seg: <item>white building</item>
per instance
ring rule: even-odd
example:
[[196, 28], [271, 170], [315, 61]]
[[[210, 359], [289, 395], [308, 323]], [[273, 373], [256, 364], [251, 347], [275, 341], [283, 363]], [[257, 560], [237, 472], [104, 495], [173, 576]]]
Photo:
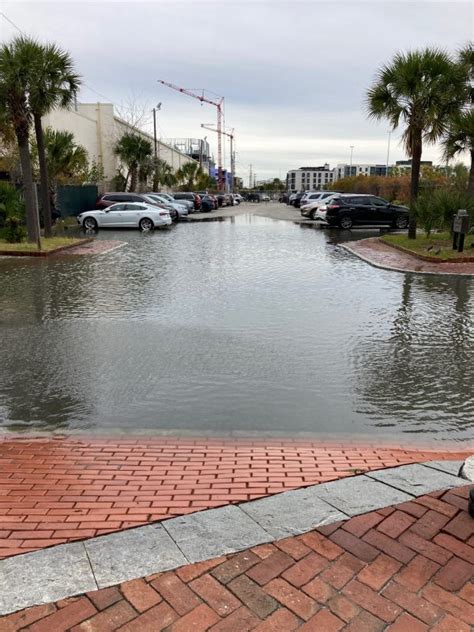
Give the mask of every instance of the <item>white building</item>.
[[287, 187], [288, 191], [295, 192], [307, 190], [318, 190], [333, 182], [334, 178], [334, 171], [330, 169], [329, 164], [325, 163], [324, 166], [316, 167], [304, 167], [294, 170], [290, 170], [287, 174]]
[[345, 177], [353, 177], [362, 175], [366, 176], [373, 175], [378, 175], [385, 176], [387, 171], [386, 165], [376, 164], [357, 164], [353, 163], [352, 165], [348, 164], [338, 164], [334, 170], [334, 182]]
[[[48, 126], [56, 130], [65, 130], [73, 133], [76, 142], [87, 150], [90, 162], [94, 161], [103, 166], [105, 177], [102, 187], [108, 190], [111, 181], [117, 174], [120, 163], [113, 150], [115, 144], [123, 134], [132, 132], [139, 134], [153, 143], [153, 136], [144, 131], [134, 127], [114, 114], [114, 105], [107, 103], [78, 103], [75, 109], [67, 110], [55, 110], [43, 118], [44, 127]], [[174, 171], [178, 170], [182, 165], [188, 162], [194, 162], [192, 158], [177, 149], [158, 140], [157, 147], [158, 158], [165, 160], [171, 165]]]

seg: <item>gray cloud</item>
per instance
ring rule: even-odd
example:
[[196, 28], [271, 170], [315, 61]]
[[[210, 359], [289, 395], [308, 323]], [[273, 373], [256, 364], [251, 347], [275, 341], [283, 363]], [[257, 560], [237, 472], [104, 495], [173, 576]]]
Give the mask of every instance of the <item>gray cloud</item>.
[[[397, 50], [435, 45], [454, 51], [472, 35], [472, 4], [465, 2], [366, 2], [232, 1], [194, 2], [80, 2], [43, 3], [3, 2], [2, 9], [22, 30], [43, 40], [53, 40], [71, 52], [87, 85], [119, 105], [134, 92], [149, 109], [158, 101], [164, 103], [159, 118], [161, 131], [170, 137], [201, 136], [200, 122], [214, 122], [214, 110], [157, 84], [158, 77], [189, 88], [206, 88], [226, 97], [226, 123], [236, 129], [239, 169], [245, 173], [251, 161], [260, 177], [269, 177], [304, 164], [348, 161], [349, 145], [354, 145], [354, 161], [385, 162], [388, 125], [368, 122], [364, 110], [364, 95], [379, 66], [389, 61]], [[15, 35], [15, 29], [4, 20], [0, 23], [2, 40]], [[83, 101], [105, 100], [85, 86], [80, 94]], [[393, 159], [404, 157], [395, 135], [391, 154]], [[426, 148], [424, 157], [438, 159], [438, 149]], [[207, 138], [216, 144], [210, 131]]]

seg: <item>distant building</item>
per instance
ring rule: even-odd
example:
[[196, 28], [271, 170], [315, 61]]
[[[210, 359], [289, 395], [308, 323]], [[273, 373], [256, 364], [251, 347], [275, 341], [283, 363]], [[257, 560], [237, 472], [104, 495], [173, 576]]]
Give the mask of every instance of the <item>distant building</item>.
[[162, 139], [162, 142], [172, 147], [181, 153], [186, 155], [198, 162], [206, 173], [209, 173], [210, 168], [213, 164], [211, 158], [209, 143], [205, 140], [192, 138], [169, 138], [167, 139]]
[[[396, 161], [395, 166], [395, 168], [405, 170], [410, 170], [412, 166], [412, 160], [410, 159], [408, 160], [400, 160]], [[433, 162], [431, 161], [421, 161], [420, 164], [421, 167], [431, 167], [433, 166]]]
[[327, 163], [322, 166], [316, 167], [301, 167], [298, 169], [288, 171], [286, 181], [288, 190], [294, 192], [306, 190], [316, 190], [321, 189], [326, 185], [332, 183], [334, 179], [334, 173]]
[[387, 166], [380, 164], [353, 164], [352, 165], [348, 164], [338, 164], [334, 170], [334, 182], [342, 178], [360, 176], [360, 175], [369, 176], [385, 176], [387, 173]]
[[[48, 126], [56, 130], [64, 130], [73, 133], [75, 141], [87, 150], [90, 161], [94, 160], [103, 167], [105, 176], [100, 188], [110, 188], [111, 180], [116, 176], [121, 163], [114, 152], [114, 146], [120, 137], [125, 133], [136, 133], [147, 139], [153, 144], [154, 140], [152, 135], [131, 125], [114, 114], [114, 105], [107, 103], [78, 103], [76, 107], [70, 110], [58, 109], [51, 112], [42, 119], [44, 127]], [[178, 149], [158, 140], [157, 145], [157, 154], [160, 159], [166, 160], [175, 171], [187, 162], [191, 162], [193, 158]]]

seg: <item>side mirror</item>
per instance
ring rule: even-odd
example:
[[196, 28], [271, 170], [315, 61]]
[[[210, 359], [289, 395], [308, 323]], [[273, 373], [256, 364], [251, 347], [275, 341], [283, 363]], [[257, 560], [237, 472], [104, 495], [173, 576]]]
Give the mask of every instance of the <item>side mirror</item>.
[[105, 213], [109, 213], [111, 211], [109, 210], [111, 209], [107, 208], [103, 210], [105, 210]]

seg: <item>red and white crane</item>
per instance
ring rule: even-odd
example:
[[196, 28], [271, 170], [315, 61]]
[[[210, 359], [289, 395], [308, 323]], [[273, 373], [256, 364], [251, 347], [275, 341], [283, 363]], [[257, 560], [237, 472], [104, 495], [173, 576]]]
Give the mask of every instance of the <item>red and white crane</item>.
[[223, 111], [224, 97], [217, 96], [215, 100], [213, 100], [204, 96], [205, 90], [201, 90], [185, 89], [170, 83], [163, 80], [158, 80], [158, 82], [172, 89], [187, 95], [205, 103], [211, 104], [217, 108], [217, 123], [218, 145], [218, 174], [217, 183], [219, 192], [224, 190], [223, 170], [222, 165], [222, 125]]

